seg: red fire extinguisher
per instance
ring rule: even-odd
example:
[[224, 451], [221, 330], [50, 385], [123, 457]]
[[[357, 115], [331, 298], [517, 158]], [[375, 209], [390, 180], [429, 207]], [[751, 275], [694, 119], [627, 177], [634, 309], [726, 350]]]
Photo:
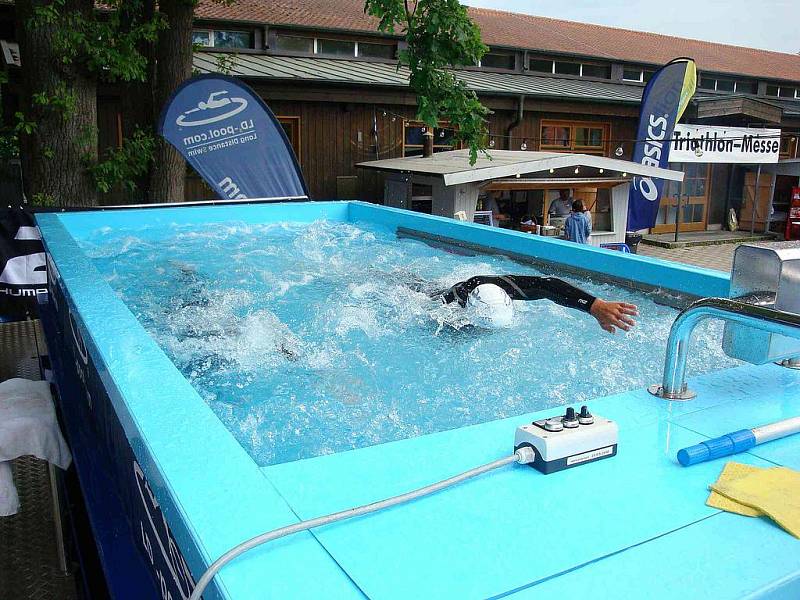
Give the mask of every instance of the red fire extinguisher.
[[800, 187], [792, 187], [791, 198], [785, 233], [785, 240], [795, 240], [800, 239]]

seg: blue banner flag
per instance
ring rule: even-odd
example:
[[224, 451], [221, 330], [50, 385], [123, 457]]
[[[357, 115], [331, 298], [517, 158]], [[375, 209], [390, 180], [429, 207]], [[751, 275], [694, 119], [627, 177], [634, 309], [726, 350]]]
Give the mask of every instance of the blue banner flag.
[[[647, 166], [668, 168], [670, 141], [673, 136], [675, 125], [682, 115], [696, 88], [696, 67], [693, 60], [683, 58], [672, 61], [657, 71], [651, 78], [644, 91], [641, 104], [640, 118], [632, 161]], [[634, 177], [630, 188], [628, 208], [627, 231], [633, 231], [650, 228], [655, 225], [659, 209], [659, 204], [665, 180], [646, 177]]]
[[224, 75], [209, 74], [196, 76], [182, 84], [174, 93], [163, 109], [159, 124], [159, 133], [174, 146], [221, 199], [265, 199], [308, 198], [308, 190], [289, 141], [281, 125], [260, 97], [241, 81]]

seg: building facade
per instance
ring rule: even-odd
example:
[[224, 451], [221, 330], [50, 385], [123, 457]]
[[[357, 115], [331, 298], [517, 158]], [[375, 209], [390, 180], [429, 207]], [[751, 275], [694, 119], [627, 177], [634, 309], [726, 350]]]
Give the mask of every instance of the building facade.
[[[698, 91], [682, 122], [782, 129], [781, 158], [797, 158], [800, 127], [800, 56], [470, 7], [470, 12], [490, 50], [478, 65], [455, 71], [492, 111], [488, 124], [490, 148], [578, 152], [630, 159], [635, 139], [641, 96], [648, 79], [658, 67], [678, 56], [692, 56], [698, 64]], [[366, 160], [421, 154], [424, 125], [415, 120], [416, 99], [407, 86], [407, 75], [396, 59], [404, 43], [401, 37], [377, 34], [376, 21], [364, 14], [362, 0], [285, 0], [279, 3], [262, 0], [239, 0], [229, 6], [202, 0], [196, 11], [194, 69], [200, 73], [226, 73], [243, 79], [263, 97], [286, 129], [314, 199], [353, 198], [380, 202], [383, 194], [383, 176], [354, 166]], [[773, 215], [760, 205], [758, 228], [776, 227], [797, 177], [762, 174], [756, 190], [754, 170], [751, 166], [699, 163], [672, 166], [686, 171], [681, 231], [722, 228], [732, 207], [745, 217], [750, 203], [775, 194]], [[125, 117], [113, 89], [104, 91], [98, 108], [101, 145], [120, 144]], [[674, 186], [667, 186], [655, 232], [675, 231], [677, 211]], [[212, 198], [212, 193], [192, 172], [187, 173], [186, 199]], [[444, 122], [434, 133], [435, 150], [454, 148], [452, 132]], [[13, 34], [3, 29], [0, 34], [10, 39]]]

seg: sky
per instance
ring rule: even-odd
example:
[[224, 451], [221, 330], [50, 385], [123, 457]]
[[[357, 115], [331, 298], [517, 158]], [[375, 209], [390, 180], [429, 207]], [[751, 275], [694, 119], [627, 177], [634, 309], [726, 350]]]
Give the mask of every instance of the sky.
[[509, 11], [651, 32], [791, 53], [800, 53], [800, 0], [674, 0], [668, 1], [646, 0], [572, 0], [568, 2], [546, 2], [539, 0], [461, 0], [464, 4]]

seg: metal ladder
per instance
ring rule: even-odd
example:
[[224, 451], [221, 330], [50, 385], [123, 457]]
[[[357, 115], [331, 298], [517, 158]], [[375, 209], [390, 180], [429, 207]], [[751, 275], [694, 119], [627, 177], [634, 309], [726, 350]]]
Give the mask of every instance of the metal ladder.
[[715, 318], [738, 323], [754, 328], [795, 338], [800, 340], [800, 314], [781, 311], [762, 304], [722, 298], [704, 298], [693, 303], [680, 312], [672, 325], [668, 339], [662, 383], [647, 388], [651, 394], [665, 399], [683, 401], [693, 399], [697, 394], [689, 389], [685, 381], [687, 360], [690, 340], [695, 327], [702, 321], [709, 318]]

